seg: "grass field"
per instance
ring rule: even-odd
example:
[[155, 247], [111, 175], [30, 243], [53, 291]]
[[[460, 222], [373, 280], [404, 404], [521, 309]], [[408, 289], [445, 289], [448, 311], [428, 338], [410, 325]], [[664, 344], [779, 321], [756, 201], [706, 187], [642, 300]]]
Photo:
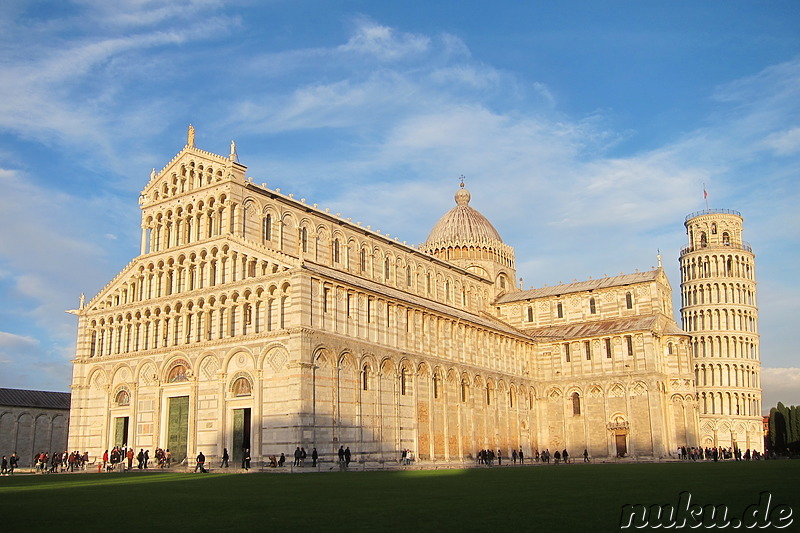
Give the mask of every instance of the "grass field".
[[[417, 470], [384, 472], [228, 474], [139, 473], [30, 475], [0, 478], [0, 531], [175, 531], [262, 530], [455, 531], [618, 531], [623, 504], [677, 504], [680, 492], [690, 491], [694, 503], [727, 505], [730, 516], [740, 516], [748, 506], [759, 502], [759, 493], [769, 490], [775, 503], [790, 505], [795, 513], [800, 512], [800, 460], [731, 463], [607, 464], [476, 468], [464, 470]], [[794, 514], [795, 523], [784, 531], [800, 530], [800, 522]]]

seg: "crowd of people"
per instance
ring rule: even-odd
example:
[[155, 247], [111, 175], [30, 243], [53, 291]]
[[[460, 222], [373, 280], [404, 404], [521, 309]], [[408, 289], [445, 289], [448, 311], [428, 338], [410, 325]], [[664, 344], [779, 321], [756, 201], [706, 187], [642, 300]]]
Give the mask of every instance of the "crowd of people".
[[[34, 473], [39, 474], [64, 472], [67, 471], [72, 472], [76, 470], [85, 470], [89, 460], [89, 456], [88, 452], [81, 453], [77, 451], [71, 452], [66, 451], [53, 453], [45, 452], [40, 452], [33, 455], [32, 462]], [[14, 474], [14, 471], [18, 469], [19, 463], [19, 458], [15, 452], [10, 456], [2, 456], [2, 460], [0, 463], [0, 475], [6, 476]]]
[[[133, 461], [136, 460], [136, 468], [142, 470], [147, 469], [151, 467], [151, 459], [149, 449], [140, 449], [137, 454], [134, 448], [126, 447], [114, 447], [110, 450], [105, 451], [102, 458], [102, 469], [106, 471], [114, 471], [118, 470], [127, 471], [134, 469]], [[171, 467], [172, 457], [169, 449], [156, 448], [154, 453], [155, 467], [162, 469]]]
[[690, 447], [682, 446], [677, 449], [678, 459], [696, 461], [701, 460], [712, 460], [715, 462], [722, 460], [749, 461], [762, 459], [762, 454], [756, 450], [747, 449], [743, 453], [740, 448], [724, 447]]

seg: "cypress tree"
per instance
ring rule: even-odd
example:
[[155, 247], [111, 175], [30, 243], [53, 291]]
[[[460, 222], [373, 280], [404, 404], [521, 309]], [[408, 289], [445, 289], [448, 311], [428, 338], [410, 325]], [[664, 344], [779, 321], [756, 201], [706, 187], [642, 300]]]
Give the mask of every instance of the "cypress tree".
[[786, 419], [788, 414], [788, 410], [782, 402], [778, 402], [777, 407], [776, 420], [775, 424], [776, 428], [776, 438], [775, 442], [776, 448], [776, 452], [781, 454], [785, 453], [787, 445], [787, 426]]
[[790, 421], [791, 435], [790, 440], [790, 449], [796, 453], [800, 450], [800, 406], [790, 406], [790, 414], [791, 412]]
[[775, 407], [771, 407], [769, 415], [769, 436], [768, 434], [769, 441], [768, 443], [770, 450], [775, 451], [777, 443], [777, 429], [776, 424], [777, 410]]

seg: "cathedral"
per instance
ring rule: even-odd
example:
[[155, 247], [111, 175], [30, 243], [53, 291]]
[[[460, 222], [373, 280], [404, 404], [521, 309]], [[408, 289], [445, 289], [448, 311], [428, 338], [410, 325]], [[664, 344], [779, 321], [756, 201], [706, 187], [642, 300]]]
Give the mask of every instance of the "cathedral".
[[358, 463], [396, 462], [407, 449], [422, 463], [471, 461], [481, 448], [503, 453], [565, 450], [598, 458], [667, 458], [681, 446], [762, 448], [754, 255], [741, 239], [742, 217], [737, 212], [708, 210], [686, 218], [690, 245], [681, 252], [681, 327], [673, 320], [672, 289], [662, 269], [527, 290], [516, 287], [515, 250], [471, 203], [471, 195], [463, 185], [455, 193], [455, 206], [436, 223], [424, 244], [414, 246], [247, 178], [233, 146], [226, 157], [196, 148], [191, 126], [187, 144], [159, 173], [154, 170], [139, 199], [142, 215], [140, 253], [95, 296], [71, 312], [78, 316], [78, 340], [73, 374], [68, 446], [98, 456], [111, 447], [168, 448], [177, 462], [201, 451], [212, 460], [229, 450], [235, 463], [247, 449], [257, 465], [272, 455], [316, 448], [323, 459], [332, 459], [341, 446], [349, 447]]

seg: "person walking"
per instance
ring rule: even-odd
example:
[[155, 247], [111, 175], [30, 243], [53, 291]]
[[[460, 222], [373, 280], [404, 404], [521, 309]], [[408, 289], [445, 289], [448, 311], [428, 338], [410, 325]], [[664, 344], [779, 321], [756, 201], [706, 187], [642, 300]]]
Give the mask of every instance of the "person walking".
[[7, 457], [4, 455], [2, 456], [2, 460], [0, 463], [0, 475], [7, 476], [8, 476], [8, 461]]
[[565, 464], [569, 463], [569, 455], [567, 450], [565, 448], [562, 453], [562, 458]]
[[227, 448], [224, 448], [223, 452], [222, 461], [220, 468], [224, 467], [227, 468], [229, 467], [229, 456]]
[[318, 457], [318, 453], [316, 448], [314, 447], [312, 451], [312, 467], [316, 467], [317, 465]]
[[345, 454], [343, 446], [340, 446], [338, 453], [339, 466], [340, 470], [344, 470], [344, 456]]
[[349, 446], [345, 449], [344, 455], [345, 459], [345, 470], [348, 468], [351, 460], [351, 453], [350, 451]]
[[242, 468], [245, 470], [249, 470], [250, 468], [250, 462], [251, 460], [250, 455], [249, 448], [245, 448], [243, 454], [242, 464]]
[[590, 462], [589, 459], [589, 457], [587, 449], [584, 449], [583, 456], [584, 458], [584, 462]]
[[519, 458], [520, 464], [524, 464], [524, 460], [523, 451], [521, 447], [518, 454]]

